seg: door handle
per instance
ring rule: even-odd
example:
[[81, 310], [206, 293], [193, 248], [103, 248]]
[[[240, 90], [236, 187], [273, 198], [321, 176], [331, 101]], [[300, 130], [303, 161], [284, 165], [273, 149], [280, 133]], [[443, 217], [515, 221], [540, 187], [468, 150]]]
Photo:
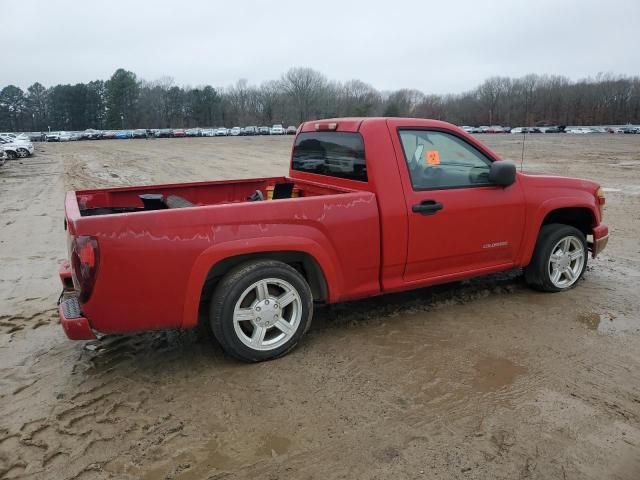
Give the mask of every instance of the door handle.
[[412, 211], [415, 213], [419, 213], [422, 215], [432, 215], [443, 209], [443, 204], [434, 200], [425, 200], [412, 206]]

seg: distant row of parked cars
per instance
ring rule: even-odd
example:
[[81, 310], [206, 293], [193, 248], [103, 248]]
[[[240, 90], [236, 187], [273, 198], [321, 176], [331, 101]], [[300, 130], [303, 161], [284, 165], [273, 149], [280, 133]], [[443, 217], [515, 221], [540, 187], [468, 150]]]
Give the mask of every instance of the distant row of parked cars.
[[34, 151], [34, 147], [30, 140], [28, 135], [24, 134], [6, 133], [0, 133], [0, 166], [4, 164], [7, 160], [30, 157]]
[[41, 135], [39, 139], [48, 142], [61, 142], [83, 140], [116, 139], [149, 138], [166, 138], [199, 137], [236, 136], [271, 135], [294, 135], [298, 128], [294, 126], [285, 127], [280, 124], [276, 124], [271, 127], [265, 126], [253, 126], [228, 128], [224, 127], [212, 128], [168, 129], [157, 129], [109, 130], [105, 131], [92, 129], [88, 129], [82, 132], [51, 132]]
[[525, 127], [515, 127], [515, 128], [493, 125], [495, 126], [481, 126], [477, 127], [469, 126], [461, 126], [461, 128], [468, 133], [476, 134], [479, 133], [510, 133], [515, 134], [538, 133], [564, 133], [577, 134], [600, 133], [613, 133], [636, 134], [640, 134], [640, 126], [627, 125], [623, 127], [602, 127], [598, 126], [592, 127], [577, 127], [555, 126]]

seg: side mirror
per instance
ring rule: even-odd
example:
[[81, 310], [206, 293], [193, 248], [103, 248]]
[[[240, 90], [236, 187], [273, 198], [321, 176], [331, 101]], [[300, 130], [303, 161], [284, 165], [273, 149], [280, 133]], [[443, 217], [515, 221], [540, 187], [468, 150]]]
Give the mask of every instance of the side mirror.
[[489, 175], [489, 181], [494, 184], [499, 186], [506, 187], [514, 183], [516, 178], [516, 165], [508, 161], [496, 161], [491, 164]]

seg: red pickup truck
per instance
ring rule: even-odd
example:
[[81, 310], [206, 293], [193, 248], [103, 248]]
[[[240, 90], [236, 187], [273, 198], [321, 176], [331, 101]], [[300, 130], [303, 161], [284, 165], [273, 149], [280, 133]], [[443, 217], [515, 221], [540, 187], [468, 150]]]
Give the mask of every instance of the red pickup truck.
[[97, 333], [112, 334], [158, 329], [189, 329], [201, 323], [209, 327], [226, 352], [243, 361], [258, 361], [281, 356], [293, 348], [310, 326], [314, 303], [334, 303], [436, 284], [522, 267], [529, 285], [543, 291], [556, 292], [573, 287], [585, 271], [589, 251], [594, 258], [607, 244], [608, 228], [601, 223], [605, 198], [598, 184], [588, 180], [524, 174], [457, 127], [444, 122], [421, 119], [383, 118], [341, 118], [306, 122], [300, 126], [293, 145], [289, 176], [282, 177], [78, 191], [66, 193], [65, 207], [70, 261], [63, 264], [59, 272], [64, 288], [59, 307], [62, 326], [70, 339], [93, 339]]

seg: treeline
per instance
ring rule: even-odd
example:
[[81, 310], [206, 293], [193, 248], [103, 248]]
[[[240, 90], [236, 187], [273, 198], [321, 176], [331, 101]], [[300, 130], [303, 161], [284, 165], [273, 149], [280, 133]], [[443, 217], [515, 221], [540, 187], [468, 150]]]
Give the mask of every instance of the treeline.
[[194, 88], [176, 86], [170, 76], [154, 81], [141, 80], [132, 72], [119, 69], [106, 81], [100, 80], [72, 85], [58, 85], [47, 88], [38, 82], [23, 90], [13, 85], [5, 86], [0, 92], [0, 131], [26, 131], [103, 129], [265, 125], [277, 123], [294, 126], [307, 119], [346, 116], [406, 116], [441, 119], [460, 125], [489, 125], [528, 126], [544, 124], [578, 125], [640, 123], [640, 77], [604, 75], [577, 81], [560, 76], [530, 74], [521, 78], [491, 77], [473, 90], [462, 94], [434, 95], [411, 89], [382, 92], [359, 80], [339, 82], [329, 80], [321, 73], [309, 68], [292, 68], [279, 78], [254, 87], [242, 79], [228, 88], [215, 88], [209, 85]]

